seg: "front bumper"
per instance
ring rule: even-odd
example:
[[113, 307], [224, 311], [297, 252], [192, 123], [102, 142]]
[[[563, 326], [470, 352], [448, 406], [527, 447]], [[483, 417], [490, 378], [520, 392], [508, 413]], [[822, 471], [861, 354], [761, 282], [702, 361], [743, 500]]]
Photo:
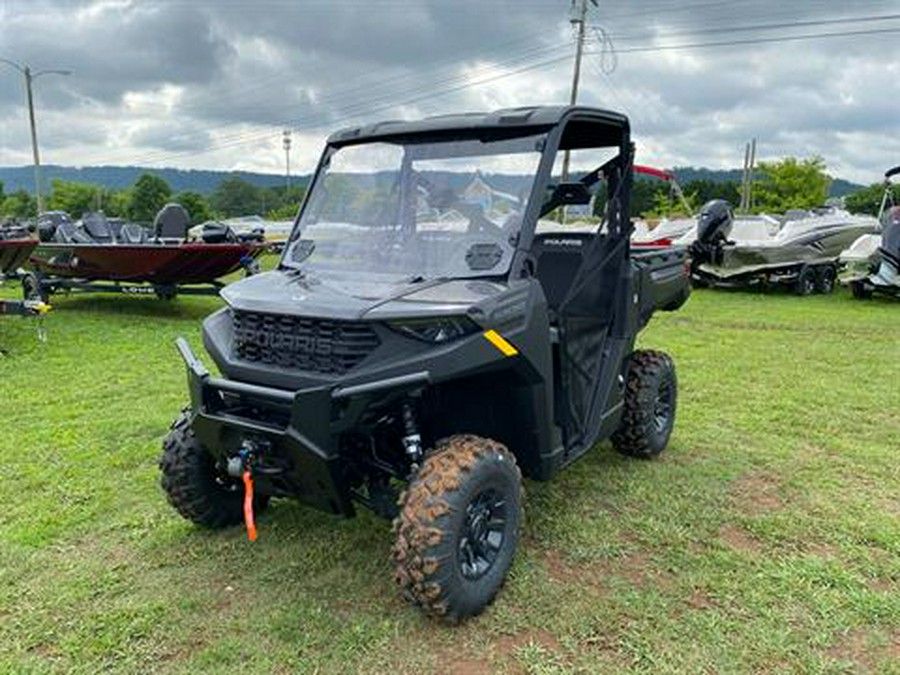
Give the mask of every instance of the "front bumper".
[[267, 387], [214, 377], [193, 353], [184, 338], [178, 338], [176, 344], [186, 365], [192, 412], [192, 428], [197, 439], [216, 460], [223, 463], [237, 455], [248, 442], [258, 449], [257, 462], [252, 468], [258, 491], [262, 494], [293, 497], [320, 510], [349, 516], [354, 514], [349, 484], [344, 475], [338, 445], [339, 434], [351, 429], [375, 396], [421, 388], [430, 382], [429, 372], [422, 372], [350, 386], [322, 386], [295, 391]]

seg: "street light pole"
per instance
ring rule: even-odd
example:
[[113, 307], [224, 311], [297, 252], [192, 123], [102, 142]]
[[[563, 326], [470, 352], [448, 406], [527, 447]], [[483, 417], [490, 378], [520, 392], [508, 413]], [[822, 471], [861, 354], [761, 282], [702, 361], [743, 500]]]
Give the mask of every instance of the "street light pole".
[[25, 78], [29, 119], [32, 145], [35, 186], [35, 192], [38, 215], [43, 211], [43, 200], [40, 175], [40, 163], [33, 96], [33, 81], [39, 76], [47, 74], [70, 75], [72, 71], [64, 70], [44, 70], [33, 73], [28, 65], [23, 66], [13, 61], [0, 57], [0, 62], [6, 63], [20, 72]]

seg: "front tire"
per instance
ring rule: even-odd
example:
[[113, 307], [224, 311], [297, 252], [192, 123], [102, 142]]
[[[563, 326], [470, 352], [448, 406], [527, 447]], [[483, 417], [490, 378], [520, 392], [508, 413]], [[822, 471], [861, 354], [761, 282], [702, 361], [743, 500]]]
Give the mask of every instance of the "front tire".
[[[243, 521], [243, 494], [240, 483], [218, 469], [212, 456], [197, 440], [191, 427], [191, 410], [185, 409], [172, 425], [163, 443], [163, 453], [159, 465], [162, 473], [161, 484], [170, 504], [186, 519], [205, 528], [218, 529], [236, 525]], [[267, 501], [265, 497], [259, 495], [256, 499], [256, 507], [261, 510]]]
[[475, 436], [458, 435], [438, 443], [433, 454], [428, 457], [400, 500], [401, 512], [394, 522], [396, 541], [393, 550], [396, 582], [405, 598], [428, 614], [455, 623], [480, 613], [494, 598], [504, 582], [517, 546], [522, 515], [521, 475], [513, 455], [500, 443]]
[[675, 422], [677, 398], [677, 379], [673, 359], [663, 352], [646, 350], [635, 352], [631, 355], [626, 378], [623, 415], [619, 428], [612, 437], [613, 447], [622, 454], [643, 459], [650, 459], [660, 454], [666, 447]]

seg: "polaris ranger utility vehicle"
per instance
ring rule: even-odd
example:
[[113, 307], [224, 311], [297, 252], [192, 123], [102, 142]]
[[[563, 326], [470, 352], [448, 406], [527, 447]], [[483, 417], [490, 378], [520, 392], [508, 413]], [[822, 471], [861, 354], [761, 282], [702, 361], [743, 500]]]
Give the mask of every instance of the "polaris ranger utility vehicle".
[[[328, 512], [349, 516], [361, 505], [395, 521], [394, 574], [405, 597], [429, 613], [455, 621], [477, 614], [494, 598], [511, 564], [522, 519], [521, 476], [545, 481], [606, 437], [625, 454], [649, 459], [665, 449], [676, 416], [675, 364], [663, 352], [634, 350], [635, 338], [656, 309], [677, 310], [689, 296], [685, 253], [676, 249], [631, 257], [629, 208], [633, 150], [626, 116], [587, 107], [541, 107], [383, 123], [340, 131], [330, 137], [277, 269], [229, 285], [221, 293], [228, 306], [204, 320], [202, 341], [223, 376], [213, 376], [179, 338], [192, 403], [173, 424], [161, 458], [162, 485], [172, 505], [187, 519], [212, 529], [246, 522], [251, 539], [255, 537], [254, 510], [263, 508], [270, 497], [291, 497]], [[596, 232], [534, 232], [539, 219], [567, 205], [586, 205], [603, 181], [609, 194], [604, 221]], [[566, 149], [573, 151], [576, 166], [593, 157], [593, 166], [576, 180], [559, 180], [553, 168]]]

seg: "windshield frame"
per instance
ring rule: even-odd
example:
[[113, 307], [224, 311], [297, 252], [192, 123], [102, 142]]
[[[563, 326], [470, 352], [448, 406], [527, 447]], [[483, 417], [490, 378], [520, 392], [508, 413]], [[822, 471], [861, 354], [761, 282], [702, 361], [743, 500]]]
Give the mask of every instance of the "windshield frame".
[[[497, 264], [488, 268], [469, 267], [469, 271], [464, 273], [459, 270], [449, 271], [445, 278], [502, 278], [507, 276], [517, 254], [517, 246], [535, 195], [535, 183], [546, 158], [547, 127], [520, 127], [515, 134], [506, 133], [487, 136], [467, 130], [452, 134], [412, 134], [389, 138], [373, 138], [354, 143], [327, 143], [293, 224], [291, 233], [283, 249], [279, 263], [280, 268], [303, 271], [307, 268], [317, 274], [322, 272], [339, 276], [346, 274], [345, 270], [323, 268], [316, 264], [307, 265], [307, 259], [315, 247], [314, 240], [302, 237], [314, 223], [304, 222], [304, 218], [315, 205], [336, 154], [349, 147], [394, 145], [402, 151], [402, 159], [396, 163], [398, 199], [397, 228], [401, 229], [408, 226], [406, 214], [401, 213], [408, 204], [411, 176], [413, 184], [432, 170], [440, 173], [448, 169], [433, 168], [415, 169], [414, 162], [438, 162], [459, 159], [490, 160], [496, 157], [531, 156], [528, 170], [510, 172], [507, 176], [524, 179], [518, 203], [524, 206], [518, 225], [511, 229], [506, 240], [498, 239], [497, 245], [503, 252]], [[292, 260], [292, 250], [302, 241], [309, 241], [313, 243], [307, 256], [300, 260]], [[359, 273], [368, 278], [387, 274], [370, 270]], [[416, 280], [425, 280], [425, 276], [414, 274], [406, 276]], [[473, 176], [480, 175], [481, 169], [477, 166], [472, 172]], [[448, 149], [446, 153], [440, 151], [440, 146], [445, 144]], [[384, 169], [374, 169], [371, 175], [376, 175]], [[498, 232], [491, 236], [503, 233], [498, 225]], [[491, 153], [491, 143], [497, 144]], [[412, 228], [418, 224], [413, 218]]]
[[[494, 139], [520, 137], [542, 133], [546, 134], [542, 155], [532, 186], [532, 191], [520, 226], [512, 263], [500, 278], [521, 278], [531, 275], [534, 263], [530, 259], [530, 250], [542, 208], [542, 199], [537, 199], [536, 195], [544, 195], [551, 184], [555, 156], [560, 149], [597, 148], [617, 148], [618, 153], [612, 162], [611, 170], [617, 172], [620, 180], [630, 181], [630, 166], [635, 156], [629, 120], [625, 115], [597, 108], [570, 106], [562, 109], [536, 109], [540, 122], [502, 122], [501, 111], [484, 115], [481, 122], [443, 128], [434, 125], [422, 130], [411, 130], [415, 126], [425, 124], [428, 120], [406, 123], [383, 123], [337, 131], [328, 138], [297, 214], [279, 262], [279, 268], [298, 270], [287, 259], [291, 244], [299, 238], [299, 223], [310, 202], [310, 195], [325, 170], [328, 158], [335, 148], [387, 141], [424, 140], [440, 141], [458, 139]], [[614, 227], [605, 235], [625, 239], [625, 251], [630, 250], [629, 236], [632, 228], [627, 217], [628, 201], [626, 197], [623, 212], [613, 214]]]

